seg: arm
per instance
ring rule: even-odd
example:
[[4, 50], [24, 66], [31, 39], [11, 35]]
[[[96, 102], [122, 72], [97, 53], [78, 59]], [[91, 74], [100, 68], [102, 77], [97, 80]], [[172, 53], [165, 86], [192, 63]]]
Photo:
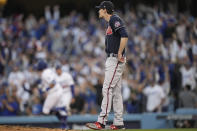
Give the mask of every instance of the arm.
[[121, 39], [120, 40], [120, 44], [118, 52], [118, 58], [119, 62], [124, 62], [125, 60], [123, 56], [122, 55], [124, 49], [125, 49], [128, 39], [128, 34], [124, 25], [124, 23], [119, 17], [115, 17], [111, 19], [109, 23], [111, 27], [114, 31], [118, 33]]
[[122, 53], [126, 46], [128, 39], [127, 37], [121, 37], [119, 50], [118, 53], [118, 59], [120, 62], [124, 62], [124, 56], [123, 58]]
[[14, 108], [8, 104], [9, 103], [5, 100], [3, 100], [4, 107], [6, 108], [11, 112], [15, 111], [14, 110]]
[[160, 111], [161, 110], [163, 105], [165, 101], [165, 97], [164, 99], [163, 97], [159, 105], [156, 109], [158, 110], [156, 111]]
[[72, 95], [71, 104], [74, 104], [75, 102], [75, 92], [74, 88], [75, 88], [74, 84], [70, 86]]
[[156, 107], [157, 112], [158, 111], [162, 111], [162, 107], [165, 101], [166, 97], [166, 96], [163, 90], [161, 89], [160, 88], [160, 93], [158, 92], [160, 94], [161, 100], [160, 104]]
[[74, 90], [75, 86], [73, 85], [70, 86], [72, 94], [72, 98], [76, 97], [75, 96], [75, 91]]
[[120, 42], [120, 44], [118, 52], [118, 59], [120, 62], [124, 62], [125, 60], [123, 56], [122, 55], [123, 51], [126, 47], [128, 39], [128, 35], [126, 29], [123, 27], [117, 30], [121, 37]]

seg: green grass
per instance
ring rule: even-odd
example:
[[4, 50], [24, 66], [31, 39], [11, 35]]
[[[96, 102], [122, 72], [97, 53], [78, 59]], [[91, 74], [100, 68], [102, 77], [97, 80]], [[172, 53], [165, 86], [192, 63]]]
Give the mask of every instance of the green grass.
[[[182, 129], [133, 129], [119, 130], [116, 131], [197, 131], [197, 128], [188, 129], [184, 128]], [[87, 130], [90, 131], [96, 131], [94, 130]], [[105, 131], [109, 131], [111, 130], [107, 130]]]

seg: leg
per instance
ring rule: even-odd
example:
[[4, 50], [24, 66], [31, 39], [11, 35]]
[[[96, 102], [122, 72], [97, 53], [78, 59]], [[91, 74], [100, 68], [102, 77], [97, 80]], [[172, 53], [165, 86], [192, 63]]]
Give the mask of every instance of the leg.
[[[66, 112], [65, 108], [56, 108], [56, 109], [54, 109], [56, 111], [56, 114], [55, 114], [61, 123], [61, 127], [60, 127], [61, 129], [67, 129], [68, 127], [67, 127], [67, 115], [64, 115], [65, 113], [62, 112]], [[63, 114], [63, 115], [62, 114]]]
[[101, 106], [101, 110], [102, 110], [99, 116], [98, 117], [98, 122], [105, 125], [108, 117], [108, 115], [111, 109], [113, 94], [114, 87], [115, 87], [117, 83], [120, 78], [120, 75], [119, 66], [118, 62], [116, 58], [115, 59], [113, 58], [108, 58], [106, 62], [106, 66], [105, 77], [103, 87], [103, 98]]
[[68, 129], [67, 120], [67, 116], [61, 116], [60, 120], [61, 122], [61, 129]]
[[58, 100], [57, 98], [59, 97], [55, 95], [57, 94], [53, 93], [52, 94], [48, 94], [44, 102], [43, 109], [43, 113], [45, 114], [49, 114], [51, 110], [55, 105]]
[[61, 129], [65, 129], [69, 128], [67, 126], [67, 117], [70, 113], [69, 114], [70, 110], [70, 105], [72, 97], [72, 95], [70, 91], [66, 90], [63, 89], [63, 94], [61, 96], [60, 101], [59, 99], [57, 106], [56, 104], [56, 108], [55, 108], [57, 112], [57, 116], [61, 123]]
[[[118, 62], [117, 58], [113, 57], [115, 58], [110, 57], [112, 58], [108, 58], [105, 65], [105, 77], [102, 92], [103, 90], [103, 98], [101, 108], [102, 110], [98, 118], [97, 122], [93, 123], [87, 123], [86, 126], [92, 129], [100, 130], [105, 128], [106, 123], [108, 115], [111, 109], [112, 100], [113, 98], [114, 88], [116, 88], [116, 86], [121, 77], [122, 73], [122, 69], [121, 68], [123, 64], [119, 63]], [[109, 127], [112, 129], [116, 129], [118, 127]], [[122, 129], [121, 127], [120, 129]]]
[[49, 114], [53, 107], [54, 108], [57, 104], [57, 103], [59, 100], [62, 93], [61, 94], [61, 90], [58, 90], [54, 92], [48, 92], [48, 93], [43, 106], [43, 110], [42, 110], [44, 114]]
[[114, 115], [114, 119], [113, 124], [116, 125], [124, 125], [123, 120], [123, 103], [121, 91], [121, 79], [122, 81], [121, 77], [117, 84], [115, 88], [114, 87], [113, 100], [113, 105]]
[[66, 90], [63, 89], [63, 93], [62, 93], [61, 97], [56, 106], [58, 108], [66, 108], [66, 113], [67, 115], [70, 114], [70, 104], [72, 99], [72, 95], [70, 91]]

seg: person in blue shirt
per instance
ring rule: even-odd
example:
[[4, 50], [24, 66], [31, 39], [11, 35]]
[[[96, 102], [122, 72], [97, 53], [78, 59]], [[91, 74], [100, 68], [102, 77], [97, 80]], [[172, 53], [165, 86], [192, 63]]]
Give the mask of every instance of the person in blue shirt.
[[40, 115], [42, 112], [42, 105], [41, 105], [39, 97], [36, 97], [36, 95], [33, 99], [32, 112], [33, 115]]
[[18, 114], [19, 108], [19, 104], [17, 100], [18, 100], [17, 96], [16, 95], [16, 91], [18, 90], [14, 89], [12, 90], [11, 94], [9, 94], [9, 90], [7, 87], [6, 90], [4, 93], [4, 97], [1, 101], [1, 104], [0, 111], [1, 109], [0, 113], [1, 111], [0, 115], [3, 116], [16, 116]]

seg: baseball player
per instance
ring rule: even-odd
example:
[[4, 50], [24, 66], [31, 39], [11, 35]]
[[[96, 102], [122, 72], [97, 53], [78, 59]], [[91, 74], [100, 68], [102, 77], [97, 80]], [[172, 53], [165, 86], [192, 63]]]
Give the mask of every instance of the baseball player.
[[109, 127], [113, 130], [120, 129], [124, 129], [123, 116], [123, 103], [121, 91], [121, 83], [122, 75], [126, 60], [125, 55], [125, 48], [127, 43], [128, 37], [128, 35], [124, 25], [123, 21], [118, 15], [114, 14], [114, 6], [112, 2], [108, 1], [104, 1], [98, 6], [95, 7], [99, 9], [99, 18], [101, 18], [105, 19], [108, 23], [108, 27], [106, 31], [105, 46], [106, 46], [105, 50], [107, 55], [107, 57], [105, 65], [105, 75], [103, 87], [102, 91], [103, 95], [103, 98], [101, 106], [101, 111], [99, 116], [97, 122], [93, 123], [87, 123], [86, 126], [92, 129], [97, 129], [95, 130], [104, 129], [106, 124], [109, 112], [110, 112], [112, 103], [113, 103], [114, 116], [114, 120], [112, 125]]
[[57, 75], [55, 69], [51, 68], [47, 68], [46, 63], [42, 61], [41, 60], [38, 64], [38, 70], [42, 71], [41, 72], [41, 76], [42, 84], [41, 83], [42, 92], [46, 93], [47, 94], [46, 98], [44, 102], [43, 109], [43, 113], [46, 115], [51, 114], [49, 113], [54, 112], [56, 116], [57, 116], [61, 123], [61, 127], [62, 129], [66, 129], [67, 128], [67, 124], [66, 122], [67, 116], [66, 105], [64, 104], [62, 104], [62, 99], [64, 95], [63, 94], [63, 89], [59, 82], [55, 81], [57, 80]]
[[56, 80], [56, 75], [53, 69], [49, 68], [48, 68], [43, 71], [41, 76], [42, 82], [43, 91], [47, 92], [47, 96], [44, 102], [43, 109], [43, 113], [45, 114], [49, 114], [52, 110], [53, 109], [56, 107], [58, 102], [60, 101], [63, 90], [61, 86], [59, 85], [61, 84], [56, 83], [55, 78]]
[[[70, 107], [71, 101], [74, 101], [74, 82], [72, 77], [69, 73], [65, 72], [63, 72], [60, 65], [57, 65], [56, 68], [56, 81], [63, 89], [62, 93], [61, 98], [57, 105], [57, 109], [61, 109], [59, 111], [60, 115], [63, 119], [62, 118], [64, 124], [64, 128], [66, 128], [67, 124], [66, 125], [67, 115], [69, 115], [70, 111]], [[63, 109], [65, 110], [62, 110]]]

